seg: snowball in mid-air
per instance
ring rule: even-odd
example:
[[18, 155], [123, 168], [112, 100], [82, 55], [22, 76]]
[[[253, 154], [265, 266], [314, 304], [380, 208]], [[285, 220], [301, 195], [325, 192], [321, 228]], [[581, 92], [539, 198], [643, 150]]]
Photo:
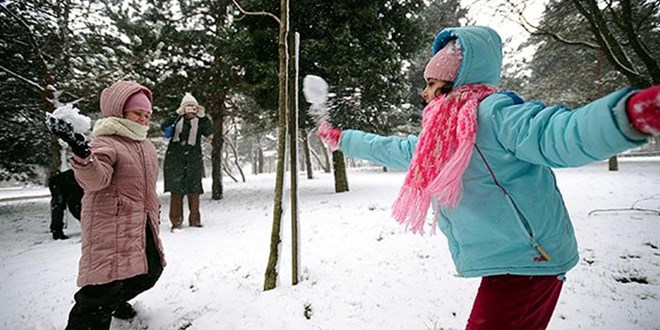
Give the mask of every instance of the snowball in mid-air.
[[321, 105], [327, 101], [328, 97], [328, 85], [324, 79], [318, 76], [312, 75], [306, 75], [303, 80], [303, 93], [305, 98], [307, 102], [313, 105]]
[[79, 109], [75, 108], [72, 104], [66, 104], [59, 107], [50, 115], [57, 118], [69, 123], [73, 126], [74, 132], [81, 133], [81, 134], [86, 132], [90, 129], [91, 125], [91, 119], [88, 117], [79, 113]]

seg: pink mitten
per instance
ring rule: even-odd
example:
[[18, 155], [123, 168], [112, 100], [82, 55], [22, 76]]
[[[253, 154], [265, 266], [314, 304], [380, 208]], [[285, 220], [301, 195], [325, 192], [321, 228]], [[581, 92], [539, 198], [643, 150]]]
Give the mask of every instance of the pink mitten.
[[641, 90], [628, 99], [626, 106], [628, 115], [631, 122], [636, 129], [643, 133], [658, 136], [660, 135], [660, 85], [657, 85]]
[[316, 135], [329, 147], [332, 152], [338, 149], [340, 139], [341, 135], [341, 130], [334, 128], [331, 124], [326, 121], [321, 119], [317, 123], [318, 129]]

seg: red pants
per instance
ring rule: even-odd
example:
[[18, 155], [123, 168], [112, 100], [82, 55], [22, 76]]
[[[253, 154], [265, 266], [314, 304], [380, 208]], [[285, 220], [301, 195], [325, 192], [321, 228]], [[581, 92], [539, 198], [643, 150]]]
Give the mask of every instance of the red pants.
[[546, 329], [554, 310], [560, 294], [563, 282], [556, 275], [550, 276], [525, 276], [502, 275], [496, 276], [483, 277], [466, 328], [468, 330], [497, 330], [501, 329], [512, 330], [516, 329], [527, 330]]

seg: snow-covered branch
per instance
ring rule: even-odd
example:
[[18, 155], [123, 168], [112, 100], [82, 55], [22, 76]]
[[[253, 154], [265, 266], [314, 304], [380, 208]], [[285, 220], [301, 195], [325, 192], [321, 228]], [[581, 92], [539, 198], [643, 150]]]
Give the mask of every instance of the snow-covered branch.
[[45, 76], [47, 80], [46, 83], [49, 84], [53, 81], [48, 81], [49, 77], [52, 79], [47, 63], [37, 42], [34, 37], [34, 33], [30, 26], [26, 23], [24, 19], [5, 6], [0, 6], [0, 9], [16, 20], [22, 26], [27, 30], [27, 37], [30, 44], [35, 54], [40, 61], [42, 68], [46, 74]]
[[39, 84], [27, 78], [20, 75], [20, 74], [16, 73], [1, 65], [0, 64], [0, 69], [1, 69], [9, 74], [14, 77], [26, 83], [35, 88], [38, 92], [42, 92], [46, 89]]

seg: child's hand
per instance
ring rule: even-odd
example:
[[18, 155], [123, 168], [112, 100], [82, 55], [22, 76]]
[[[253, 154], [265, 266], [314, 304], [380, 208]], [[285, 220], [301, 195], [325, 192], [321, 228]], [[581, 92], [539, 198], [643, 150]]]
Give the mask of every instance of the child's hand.
[[317, 137], [321, 140], [328, 146], [331, 151], [334, 151], [338, 149], [339, 144], [341, 136], [341, 130], [335, 128], [329, 123], [322, 119], [317, 122], [318, 129], [316, 133]]
[[656, 136], [660, 136], [660, 85], [656, 85], [639, 91], [631, 97], [629, 99], [626, 104], [628, 116], [634, 127], [640, 132]]
[[46, 121], [47, 128], [56, 136], [65, 142], [70, 146], [73, 153], [81, 158], [86, 158], [91, 152], [85, 138], [82, 134], [75, 132], [73, 126], [69, 123], [63, 120], [53, 116], [49, 116]]

